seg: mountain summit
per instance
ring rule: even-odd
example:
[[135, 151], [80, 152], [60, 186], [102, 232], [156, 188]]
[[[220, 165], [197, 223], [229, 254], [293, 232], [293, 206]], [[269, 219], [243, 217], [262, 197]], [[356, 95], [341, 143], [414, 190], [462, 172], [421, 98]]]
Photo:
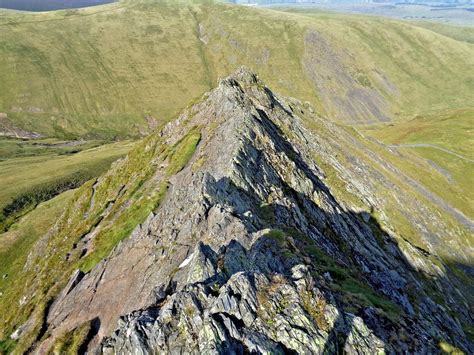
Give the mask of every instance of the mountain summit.
[[[293, 353], [439, 352], [439, 343], [451, 344], [465, 350], [473, 349], [460, 325], [471, 320], [465, 296], [432, 260], [430, 253], [412, 246], [409, 253], [399, 247], [399, 236], [381, 226], [369, 211], [355, 210], [328, 186], [326, 172], [315, 160], [317, 151], [333, 157], [342, 152], [329, 150], [329, 144], [306, 129], [302, 117], [311, 108], [295, 100], [278, 97], [248, 70], [243, 67], [183, 112], [179, 117], [145, 140], [139, 148], [113, 167], [110, 172], [78, 191], [75, 201], [52, 230], [36, 245], [25, 266], [25, 274], [37, 274], [25, 281], [21, 302], [23, 309], [34, 309], [24, 323], [15, 325], [12, 336], [30, 340], [34, 352], [78, 350], [108, 353]], [[146, 211], [146, 220], [133, 229], [120, 224], [123, 214]], [[114, 238], [119, 241], [108, 255], [97, 254], [100, 245]], [[344, 137], [344, 131], [332, 124], [333, 137]], [[75, 269], [72, 277], [63, 278], [59, 272]], [[353, 190], [358, 190], [360, 176], [354, 175]], [[375, 195], [371, 200], [375, 210], [379, 207]], [[424, 270], [432, 270], [437, 278], [430, 278]], [[447, 312], [445, 304], [452, 305], [452, 312]], [[61, 259], [53, 269], [51, 262]]]

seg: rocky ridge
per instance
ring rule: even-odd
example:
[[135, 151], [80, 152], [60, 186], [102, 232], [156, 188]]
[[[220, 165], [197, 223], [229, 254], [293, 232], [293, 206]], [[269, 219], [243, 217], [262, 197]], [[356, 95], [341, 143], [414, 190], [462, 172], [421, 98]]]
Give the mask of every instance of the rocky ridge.
[[[167, 194], [160, 206], [104, 259], [88, 273], [76, 271], [65, 288], [48, 308], [45, 325], [46, 335], [33, 350], [41, 353], [50, 349], [66, 334], [79, 334], [85, 326], [88, 330], [80, 346], [92, 353], [128, 353], [181, 352], [202, 353], [245, 352], [272, 353], [398, 352], [439, 353], [439, 341], [447, 342], [467, 351], [473, 349], [460, 324], [473, 321], [465, 297], [453, 290], [442, 295], [455, 311], [454, 317], [427, 290], [451, 285], [450, 279], [421, 251], [416, 250], [409, 255], [400, 248], [396, 236], [382, 227], [368, 212], [351, 210], [345, 202], [337, 199], [325, 183], [325, 174], [312, 157], [319, 142], [305, 127], [297, 109], [298, 103], [275, 96], [252, 72], [242, 68], [234, 75], [221, 81], [218, 87], [159, 132], [160, 138], [170, 146], [177, 143], [191, 129], [200, 129], [201, 139], [196, 151], [187, 166], [171, 178]], [[433, 283], [422, 270], [436, 270], [440, 277]]]

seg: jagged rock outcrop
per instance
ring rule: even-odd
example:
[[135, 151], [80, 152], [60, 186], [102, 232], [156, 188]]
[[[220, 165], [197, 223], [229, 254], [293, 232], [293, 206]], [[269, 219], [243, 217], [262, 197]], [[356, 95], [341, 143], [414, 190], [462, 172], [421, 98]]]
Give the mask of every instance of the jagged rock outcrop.
[[[269, 353], [367, 353], [392, 352], [437, 353], [439, 341], [445, 341], [465, 350], [473, 349], [458, 321], [434, 301], [426, 290], [431, 281], [413, 267], [391, 233], [387, 233], [367, 212], [355, 212], [336, 199], [324, 180], [324, 173], [311, 157], [317, 141], [305, 127], [292, 106], [276, 96], [251, 72], [241, 69], [234, 75], [221, 81], [220, 85], [159, 133], [168, 145], [176, 144], [192, 126], [201, 130], [201, 139], [194, 156], [185, 168], [171, 178], [168, 192], [160, 207], [107, 257], [88, 273], [76, 272], [66, 287], [49, 307], [46, 318], [47, 336], [35, 349], [39, 352], [48, 350], [58, 338], [92, 320], [93, 326], [85, 345], [89, 352], [150, 354], [155, 353], [242, 353], [246, 352]], [[468, 308], [461, 305], [462, 311], [457, 317], [472, 320]], [[430, 261], [411, 255], [421, 263]]]

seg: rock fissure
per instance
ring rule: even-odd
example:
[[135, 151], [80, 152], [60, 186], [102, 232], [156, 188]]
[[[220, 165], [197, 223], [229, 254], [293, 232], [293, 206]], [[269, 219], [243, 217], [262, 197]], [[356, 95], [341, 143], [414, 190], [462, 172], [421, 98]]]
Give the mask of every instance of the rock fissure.
[[[352, 210], [336, 196], [324, 177], [325, 171], [312, 157], [316, 152], [328, 156], [330, 143], [306, 130], [304, 120], [296, 115], [298, 103], [275, 96], [252, 72], [242, 69], [231, 77], [221, 80], [219, 86], [157, 134], [171, 148], [191, 130], [200, 127], [200, 141], [190, 162], [170, 179], [170, 186], [159, 207], [103, 260], [87, 274], [76, 276], [57, 298], [47, 315], [48, 331], [52, 339], [92, 319], [100, 319], [100, 326], [88, 342], [88, 350], [109, 354], [134, 352], [199, 353], [251, 352], [264, 353], [364, 353], [378, 351], [428, 353], [437, 352], [437, 342], [443, 338], [464, 349], [472, 347], [459, 326], [445, 327], [457, 322], [435, 303], [424, 290], [432, 282], [416, 269], [398, 246], [397, 240], [366, 212]], [[420, 254], [413, 258], [427, 264], [429, 255]], [[466, 311], [465, 320], [472, 316]]]

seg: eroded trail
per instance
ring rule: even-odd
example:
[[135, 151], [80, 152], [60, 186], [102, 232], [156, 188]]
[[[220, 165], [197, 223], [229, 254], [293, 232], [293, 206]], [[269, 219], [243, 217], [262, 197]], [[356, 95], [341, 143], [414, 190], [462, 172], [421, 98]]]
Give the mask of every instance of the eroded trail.
[[411, 144], [393, 144], [389, 145], [389, 147], [394, 148], [431, 148], [439, 150], [457, 157], [460, 159], [473, 163], [474, 163], [474, 160], [468, 158], [462, 155], [445, 148], [439, 146], [434, 144], [424, 143], [415, 143]]

